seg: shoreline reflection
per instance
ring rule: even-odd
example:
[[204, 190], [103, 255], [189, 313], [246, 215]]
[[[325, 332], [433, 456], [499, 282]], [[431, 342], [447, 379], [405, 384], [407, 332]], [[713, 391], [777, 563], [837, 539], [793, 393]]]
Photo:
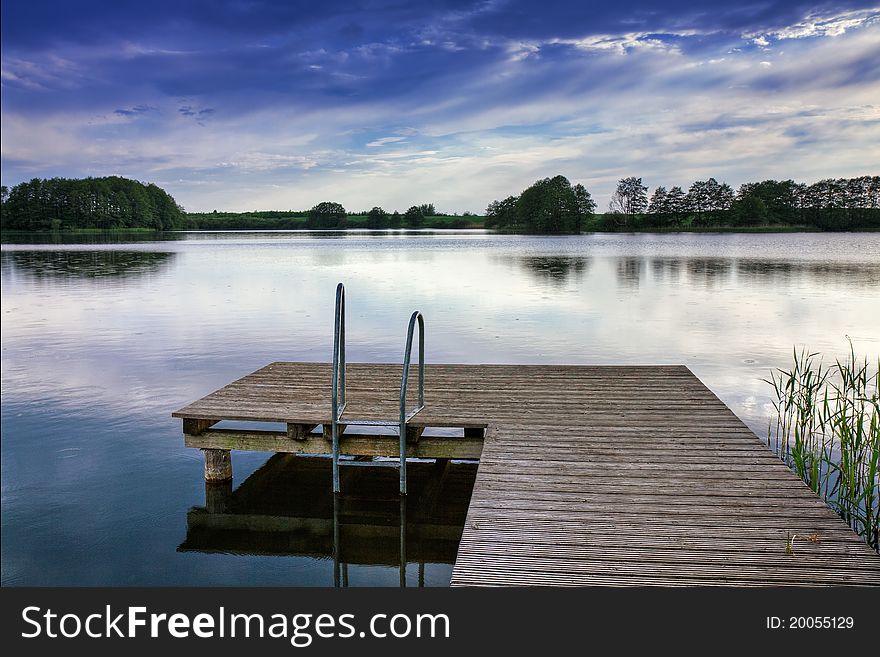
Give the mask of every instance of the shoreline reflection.
[[179, 254], [175, 252], [127, 251], [116, 250], [56, 251], [5, 250], [0, 253], [3, 275], [16, 276], [35, 281], [54, 279], [93, 279], [134, 278], [145, 275], [158, 273], [168, 268]]

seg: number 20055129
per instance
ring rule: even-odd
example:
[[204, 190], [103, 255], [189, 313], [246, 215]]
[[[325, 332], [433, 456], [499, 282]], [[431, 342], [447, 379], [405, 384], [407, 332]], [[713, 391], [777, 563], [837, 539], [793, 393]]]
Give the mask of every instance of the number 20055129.
[[853, 617], [845, 616], [794, 616], [788, 617], [768, 616], [766, 619], [766, 629], [852, 629], [854, 625], [854, 621]]

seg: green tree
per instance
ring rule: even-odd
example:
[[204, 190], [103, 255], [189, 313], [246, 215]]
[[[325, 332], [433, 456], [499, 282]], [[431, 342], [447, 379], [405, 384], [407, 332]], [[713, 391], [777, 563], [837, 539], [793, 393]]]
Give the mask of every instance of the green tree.
[[424, 222], [424, 215], [421, 206], [411, 206], [404, 214], [404, 220], [407, 226], [413, 228], [418, 228], [422, 226]]
[[0, 185], [0, 226], [5, 226], [5, 219], [6, 203], [9, 193], [9, 188], [5, 185]]
[[694, 215], [694, 222], [699, 225], [705, 225], [705, 213], [709, 211], [710, 206], [709, 193], [707, 185], [705, 181], [695, 181], [691, 186], [686, 194], [685, 201], [686, 210], [690, 213]]
[[[570, 183], [564, 176], [559, 175], [552, 178], [546, 178], [538, 181], [522, 192], [516, 204], [517, 226], [526, 232], [554, 234], [561, 233], [579, 233], [586, 215], [579, 206], [579, 199]], [[580, 204], [587, 203], [588, 196], [583, 196], [581, 192]]]
[[756, 203], [749, 201], [749, 199], [760, 200], [765, 210], [764, 223], [773, 223], [792, 224], [803, 220], [802, 206], [804, 191], [804, 187], [791, 180], [782, 181], [766, 180], [755, 183], [746, 183], [740, 186], [737, 195], [736, 202], [738, 206], [735, 213], [740, 219], [745, 219], [744, 204], [748, 207], [759, 207]]
[[680, 186], [672, 186], [669, 190], [666, 196], [666, 204], [670, 214], [671, 222], [679, 222], [683, 219], [686, 212], [686, 194]]
[[651, 225], [658, 227], [663, 227], [670, 223], [671, 213], [669, 206], [669, 196], [665, 186], [658, 186], [653, 193], [650, 198], [647, 210], [650, 220]]
[[720, 183], [714, 178], [709, 178], [706, 182], [706, 192], [708, 196], [708, 209], [712, 220], [718, 223], [722, 222], [733, 204], [735, 196], [731, 186], [725, 183]]
[[375, 206], [367, 214], [366, 228], [374, 229], [383, 229], [388, 227], [388, 215], [381, 207]]
[[597, 206], [591, 195], [582, 184], [578, 183], [572, 187], [575, 197], [577, 211], [581, 216], [582, 220], [593, 215]]
[[170, 195], [156, 185], [150, 184], [146, 190], [155, 209], [155, 226], [163, 230], [168, 230], [174, 227], [179, 221], [179, 217], [182, 217], [183, 211]]
[[497, 228], [503, 230], [507, 230], [515, 227], [517, 219], [517, 213], [516, 209], [519, 196], [510, 196], [500, 201], [495, 200], [490, 203], [486, 210], [486, 219], [485, 224], [487, 228]]
[[495, 228], [507, 232], [544, 233], [579, 233], [585, 220], [594, 213], [596, 205], [587, 189], [581, 184], [572, 185], [564, 176], [559, 175], [552, 178], [547, 178], [537, 181], [518, 196], [510, 196], [502, 200], [494, 200], [486, 207], [486, 228]]
[[720, 183], [713, 178], [709, 178], [707, 182], [710, 201], [710, 206], [711, 210], [716, 212], [729, 210], [733, 203], [735, 197], [732, 187], [726, 183]]
[[611, 210], [619, 212], [622, 214], [631, 216], [643, 213], [647, 210], [648, 205], [647, 186], [643, 185], [641, 178], [633, 177], [628, 177], [618, 181], [617, 187], [612, 197], [611, 206]]
[[754, 195], [748, 195], [743, 198], [739, 199], [734, 203], [733, 212], [734, 222], [739, 225], [749, 226], [750, 225], [762, 225], [767, 223], [770, 216], [766, 205], [764, 201], [760, 196]]
[[316, 205], [309, 210], [307, 222], [308, 227], [314, 229], [336, 229], [345, 227], [346, 219], [346, 213], [345, 209], [341, 204], [336, 202], [324, 201]]
[[658, 186], [650, 197], [647, 212], [651, 214], [663, 214], [668, 212], [668, 205], [667, 200], [668, 192], [664, 186]]

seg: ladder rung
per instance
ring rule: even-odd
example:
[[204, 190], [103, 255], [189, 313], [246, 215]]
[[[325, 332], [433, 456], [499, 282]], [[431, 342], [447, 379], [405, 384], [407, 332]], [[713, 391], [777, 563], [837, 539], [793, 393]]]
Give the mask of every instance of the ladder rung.
[[338, 462], [339, 466], [368, 467], [382, 467], [399, 468], [400, 464], [399, 461], [357, 461], [339, 460]]
[[399, 426], [399, 421], [393, 420], [360, 420], [354, 419], [354, 420], [343, 417], [339, 419], [339, 424], [343, 424], [349, 426], [378, 426], [395, 427]]

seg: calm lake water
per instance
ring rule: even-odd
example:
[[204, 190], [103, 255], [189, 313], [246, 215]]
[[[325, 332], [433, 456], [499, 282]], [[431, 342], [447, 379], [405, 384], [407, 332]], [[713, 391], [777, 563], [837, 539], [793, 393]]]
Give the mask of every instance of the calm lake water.
[[[464, 231], [407, 234], [199, 233], [171, 235], [168, 240], [78, 244], [2, 244], [2, 584], [13, 585], [334, 585], [334, 566], [324, 534], [294, 539], [270, 532], [222, 531], [199, 525], [205, 503], [201, 452], [183, 448], [180, 421], [170, 418], [171, 411], [273, 360], [330, 361], [334, 286], [344, 280], [347, 290], [348, 361], [400, 362], [409, 312], [417, 308], [425, 314], [428, 362], [463, 363], [685, 364], [760, 436], [765, 436], [770, 410], [766, 376], [771, 368], [789, 366], [793, 346], [807, 346], [831, 358], [845, 355], [849, 335], [858, 353], [874, 357], [880, 352], [880, 234], [598, 234], [580, 237], [514, 237]], [[250, 477], [237, 507], [241, 513], [276, 519], [314, 513], [332, 519], [332, 499], [321, 490], [328, 477], [321, 462], [298, 463], [251, 453], [233, 455], [236, 487]], [[396, 489], [376, 475], [374, 514], [387, 531], [370, 546], [353, 534], [345, 581], [351, 585], [398, 585], [400, 572], [395, 562], [400, 514], [383, 491]], [[446, 585], [452, 570], [446, 545], [406, 565], [406, 584]], [[464, 465], [443, 517], [455, 523], [467, 505], [467, 486], [474, 473]]]

